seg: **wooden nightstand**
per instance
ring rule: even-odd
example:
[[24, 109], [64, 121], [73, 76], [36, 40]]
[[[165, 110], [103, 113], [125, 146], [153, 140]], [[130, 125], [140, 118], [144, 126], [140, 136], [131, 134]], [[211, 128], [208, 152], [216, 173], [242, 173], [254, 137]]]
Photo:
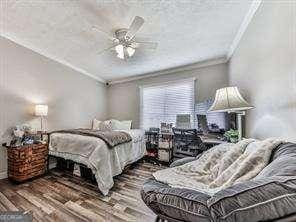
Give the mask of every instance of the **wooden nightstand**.
[[48, 152], [48, 144], [33, 144], [31, 145], [27, 145], [19, 147], [7, 147], [8, 165], [8, 178], [17, 182], [23, 182], [34, 177], [42, 175], [47, 172]]

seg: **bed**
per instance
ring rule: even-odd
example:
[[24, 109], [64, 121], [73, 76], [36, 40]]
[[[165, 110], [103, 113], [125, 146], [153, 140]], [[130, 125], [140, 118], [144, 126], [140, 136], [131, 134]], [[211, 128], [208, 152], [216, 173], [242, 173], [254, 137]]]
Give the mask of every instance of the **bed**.
[[143, 130], [137, 129], [132, 129], [130, 130], [121, 130], [119, 131], [124, 132], [130, 136], [131, 140], [117, 145], [111, 148], [107, 145], [110, 145], [100, 138], [91, 136], [74, 134], [65, 132], [54, 132], [50, 134], [49, 153], [52, 156], [63, 158], [67, 160], [71, 160], [77, 163], [85, 165], [90, 168], [96, 179], [98, 187], [102, 194], [107, 195], [109, 191], [114, 185], [113, 177], [122, 173], [124, 167], [142, 158], [146, 152], [144, 137], [145, 134]]

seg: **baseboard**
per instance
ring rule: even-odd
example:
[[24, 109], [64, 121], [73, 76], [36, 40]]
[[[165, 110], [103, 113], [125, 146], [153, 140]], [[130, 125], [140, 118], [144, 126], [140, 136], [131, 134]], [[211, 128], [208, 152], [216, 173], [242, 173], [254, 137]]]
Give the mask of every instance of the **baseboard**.
[[7, 172], [8, 171], [3, 171], [5, 172], [0, 172], [0, 179], [4, 179], [8, 177]]

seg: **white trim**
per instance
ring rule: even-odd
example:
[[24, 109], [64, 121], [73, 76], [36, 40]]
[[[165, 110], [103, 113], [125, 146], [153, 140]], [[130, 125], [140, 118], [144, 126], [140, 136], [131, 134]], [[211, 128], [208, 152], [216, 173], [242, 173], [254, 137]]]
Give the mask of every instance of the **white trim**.
[[0, 179], [4, 179], [8, 177], [7, 172], [7, 170], [3, 172], [0, 172]]
[[60, 59], [54, 56], [44, 52], [39, 49], [35, 48], [36, 47], [29, 46], [25, 43], [11, 36], [10, 37], [7, 33], [5, 34], [0, 34], [0, 36], [9, 40], [17, 44], [26, 48], [50, 59], [68, 67], [80, 73], [96, 80], [103, 83], [106, 83], [106, 80], [102, 78], [92, 74], [82, 69], [77, 67], [62, 59]]
[[115, 84], [123, 83], [146, 78], [153, 77], [166, 74], [170, 74], [178, 72], [187, 71], [188, 71], [199, 68], [215, 65], [226, 63], [228, 61], [226, 57], [218, 57], [220, 58], [211, 59], [195, 63], [187, 65], [181, 66], [176, 67], [163, 70], [157, 71], [150, 73], [137, 76], [135, 76], [114, 80], [108, 82], [110, 85]]
[[227, 60], [229, 60], [232, 56], [237, 47], [248, 26], [252, 20], [261, 3], [262, 3], [262, 0], [253, 0], [249, 10], [244, 18], [244, 19], [229, 49], [227, 56]]

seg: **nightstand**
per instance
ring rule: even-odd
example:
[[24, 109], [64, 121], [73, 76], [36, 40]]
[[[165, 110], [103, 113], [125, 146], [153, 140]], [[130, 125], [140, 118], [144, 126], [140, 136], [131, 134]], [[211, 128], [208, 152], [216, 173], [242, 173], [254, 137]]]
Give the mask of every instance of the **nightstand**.
[[23, 182], [29, 179], [42, 175], [47, 172], [48, 154], [48, 144], [43, 144], [41, 143], [39, 144], [26, 145], [18, 147], [7, 147], [8, 165], [8, 178], [14, 181], [19, 182]]

